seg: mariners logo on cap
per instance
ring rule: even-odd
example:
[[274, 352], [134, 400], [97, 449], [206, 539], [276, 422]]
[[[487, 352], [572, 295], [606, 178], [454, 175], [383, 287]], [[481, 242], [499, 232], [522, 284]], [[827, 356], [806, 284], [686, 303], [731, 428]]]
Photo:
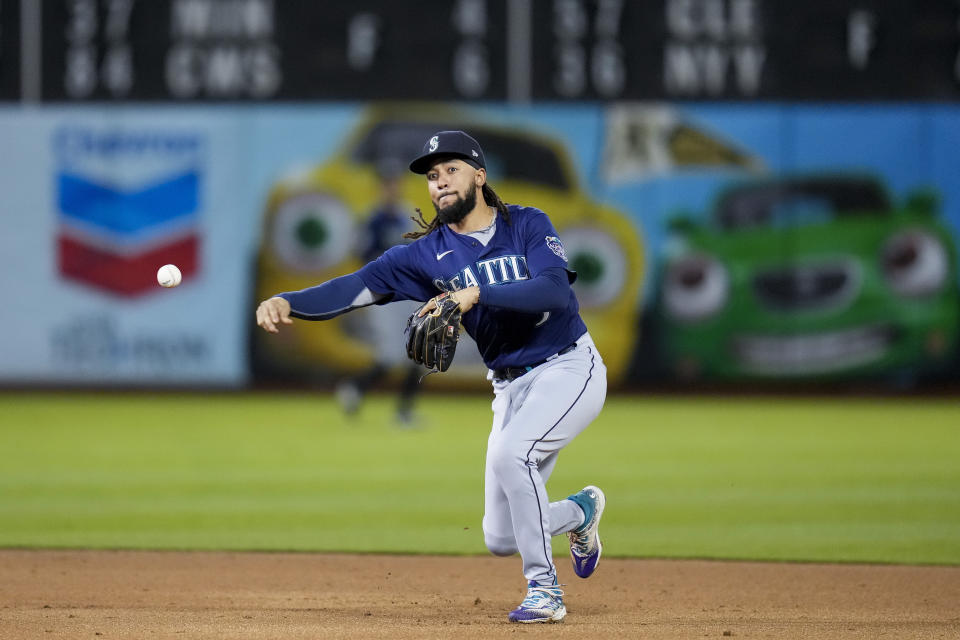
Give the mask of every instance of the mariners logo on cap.
[[483, 152], [478, 142], [463, 131], [440, 131], [434, 134], [424, 145], [422, 154], [411, 162], [409, 166], [411, 171], [423, 175], [440, 159], [460, 158], [476, 169], [486, 168]]

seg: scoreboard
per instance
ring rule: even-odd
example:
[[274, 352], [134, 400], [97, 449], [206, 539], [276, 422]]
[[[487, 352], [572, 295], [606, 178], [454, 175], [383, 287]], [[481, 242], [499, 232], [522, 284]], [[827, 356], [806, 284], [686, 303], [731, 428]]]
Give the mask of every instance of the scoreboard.
[[613, 100], [951, 100], [960, 99], [960, 0], [532, 0], [0, 0], [0, 100], [42, 102], [216, 102], [398, 99], [544, 101]]
[[19, 1], [0, 0], [0, 101], [18, 100], [20, 96], [20, 10]]

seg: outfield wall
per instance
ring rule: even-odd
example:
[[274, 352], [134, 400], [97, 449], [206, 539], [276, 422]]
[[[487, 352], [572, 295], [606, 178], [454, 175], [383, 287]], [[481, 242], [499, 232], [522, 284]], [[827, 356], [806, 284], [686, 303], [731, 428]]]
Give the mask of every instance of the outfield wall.
[[[0, 252], [8, 266], [0, 278], [6, 330], [0, 334], [0, 384], [29, 384], [246, 386], [256, 381], [285, 378], [330, 381], [372, 362], [375, 348], [364, 339], [370, 317], [312, 324], [276, 342], [251, 341], [254, 301], [266, 294], [353, 270], [360, 264], [355, 251], [376, 193], [375, 169], [356, 149], [378, 123], [413, 117], [423, 125], [458, 125], [502, 138], [502, 163], [491, 150], [490, 180], [505, 200], [547, 208], [582, 276], [577, 286], [591, 330], [611, 361], [614, 384], [721, 379], [734, 381], [836, 379], [926, 380], [927, 375], [957, 379], [957, 241], [960, 234], [960, 184], [954, 154], [960, 143], [960, 107], [950, 105], [724, 104], [621, 103], [508, 107], [492, 103], [466, 107], [340, 103], [333, 105], [162, 107], [5, 107], [0, 110], [1, 155]], [[819, 198], [801, 198], [801, 208], [764, 222], [764, 247], [741, 250], [708, 221], [721, 193], [736, 183], [773, 184], [782, 196], [790, 179], [867, 179], [888, 197], [885, 205], [852, 217], [865, 224], [851, 232], [848, 211], [830, 211]], [[686, 246], [709, 254], [726, 267], [730, 313], [676, 321], [663, 306], [670, 259]], [[912, 249], [927, 286], [909, 290], [883, 275], [890, 243], [902, 235], [935, 241], [939, 251], [920, 241]], [[283, 219], [312, 215], [325, 230], [320, 245], [293, 248], [279, 237]], [[766, 316], [744, 301], [756, 292], [760, 268], [780, 268], [780, 305]], [[469, 344], [461, 346], [449, 384], [482, 384], [482, 365]], [[167, 261], [182, 265], [185, 283], [171, 291], [154, 285], [154, 272]], [[426, 189], [412, 175], [403, 187], [406, 201], [429, 212]], [[832, 278], [844, 278], [843, 295], [826, 303], [813, 298], [819, 277], [828, 288]], [[540, 159], [525, 164], [510, 153], [511, 143], [541, 147]], [[845, 265], [840, 275], [810, 271], [823, 261]], [[726, 366], [745, 351], [754, 369]], [[543, 172], [546, 158], [558, 168], [553, 178]], [[409, 140], [392, 148], [409, 152]]]

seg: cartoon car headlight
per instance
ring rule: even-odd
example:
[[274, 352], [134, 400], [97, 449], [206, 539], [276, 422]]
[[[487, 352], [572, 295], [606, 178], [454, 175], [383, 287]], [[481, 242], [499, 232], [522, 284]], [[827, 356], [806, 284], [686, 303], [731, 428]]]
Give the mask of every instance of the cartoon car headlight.
[[893, 236], [883, 248], [881, 259], [882, 270], [888, 282], [895, 292], [906, 297], [918, 297], [935, 293], [940, 290], [946, 281], [949, 269], [949, 260], [945, 247], [938, 239], [927, 233], [920, 231], [906, 231]]
[[272, 243], [275, 253], [288, 268], [299, 271], [314, 271], [332, 266], [347, 258], [356, 241], [355, 225], [349, 212], [339, 200], [321, 193], [309, 193], [294, 197], [281, 205], [273, 222]]
[[610, 303], [621, 293], [625, 285], [627, 261], [620, 243], [610, 234], [597, 228], [569, 227], [564, 230], [564, 244], [571, 269], [577, 272], [577, 280], [574, 285], [578, 300], [583, 308], [599, 307]]
[[719, 261], [707, 255], [698, 254], [680, 258], [669, 264], [666, 272], [663, 293], [663, 301], [667, 311], [678, 320], [690, 322], [707, 318], [722, 309], [727, 300], [730, 285], [728, 271]]

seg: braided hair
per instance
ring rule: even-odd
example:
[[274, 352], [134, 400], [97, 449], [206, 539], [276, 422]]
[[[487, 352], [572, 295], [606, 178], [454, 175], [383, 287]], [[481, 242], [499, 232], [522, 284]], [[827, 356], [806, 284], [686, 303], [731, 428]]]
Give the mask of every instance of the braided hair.
[[[420, 208], [415, 208], [417, 215], [409, 217], [420, 227], [421, 231], [413, 231], [402, 234], [405, 239], [416, 239], [428, 235], [438, 228], [439, 224], [439, 216], [435, 216], [429, 223], [425, 218]], [[507, 206], [487, 183], [483, 183], [481, 191], [484, 201], [487, 205], [495, 208], [499, 216], [504, 220], [506, 224], [510, 225], [510, 216]]]

